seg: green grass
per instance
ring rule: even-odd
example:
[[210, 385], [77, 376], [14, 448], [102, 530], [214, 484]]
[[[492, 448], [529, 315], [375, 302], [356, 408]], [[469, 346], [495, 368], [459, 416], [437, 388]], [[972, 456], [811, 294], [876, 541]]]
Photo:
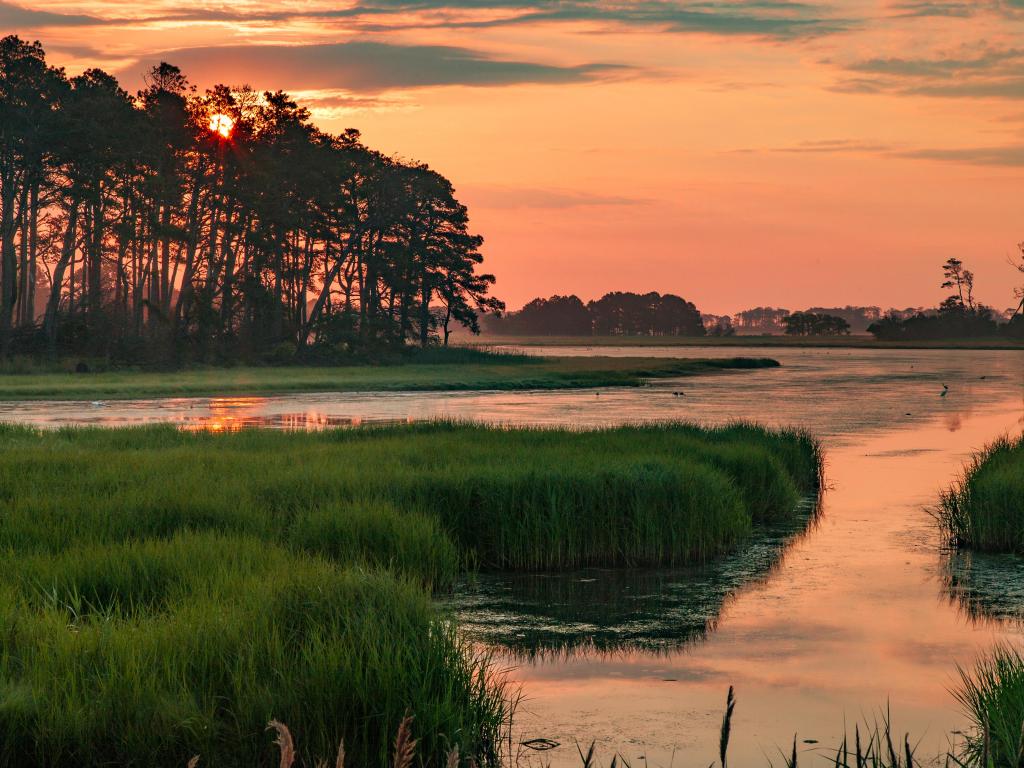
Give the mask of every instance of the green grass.
[[981, 551], [1024, 553], [1024, 437], [1015, 439], [1000, 438], [974, 457], [961, 478], [943, 495], [937, 516], [940, 524], [952, 544]]
[[758, 358], [736, 358], [717, 360], [674, 360], [640, 357], [622, 358], [594, 357], [547, 358], [516, 355], [479, 354], [469, 350], [442, 356], [444, 362], [435, 362], [437, 355], [427, 354], [404, 364], [324, 367], [300, 366], [264, 367], [198, 368], [161, 372], [125, 370], [113, 370], [91, 373], [53, 372], [0, 374], [0, 400], [53, 400], [72, 399], [97, 400], [166, 397], [284, 394], [298, 392], [520, 390], [541, 389], [549, 390], [615, 386], [640, 386], [649, 379], [698, 375], [730, 370], [779, 366], [776, 361]]
[[790, 514], [800, 496], [817, 490], [820, 460], [816, 443], [805, 435], [740, 425], [710, 430], [686, 425], [653, 425], [578, 432], [555, 429], [508, 429], [452, 423], [302, 433], [251, 430], [233, 434], [188, 433], [165, 427], [122, 429], [65, 429], [46, 433], [6, 426], [0, 433], [0, 544], [21, 551], [58, 550], [87, 541], [116, 542], [142, 537], [165, 537], [184, 529], [240, 534], [280, 542], [298, 550], [376, 566], [387, 565], [435, 586], [448, 586], [462, 564], [526, 570], [625, 565], [675, 565], [717, 556], [745, 536], [755, 521]]
[[263, 727], [272, 716], [289, 722], [312, 755], [330, 755], [342, 738], [356, 765], [384, 765], [388, 743], [406, 711], [414, 711], [424, 756], [442, 755], [450, 741], [483, 760], [492, 753], [506, 714], [500, 687], [487, 683], [485, 663], [475, 660], [450, 627], [438, 619], [429, 597], [418, 585], [387, 574], [341, 568], [250, 537], [205, 533], [181, 533], [168, 538], [112, 544], [85, 543], [54, 555], [27, 556], [9, 551], [1, 559], [6, 584], [0, 589], [0, 626], [4, 627], [0, 662], [0, 764], [8, 766], [183, 766], [192, 754], [201, 753], [207, 766], [270, 765], [273, 755]]
[[343, 738], [351, 765], [383, 765], [398, 724], [411, 713], [419, 762], [439, 765], [453, 745], [482, 764], [494, 762], [510, 711], [509, 691], [485, 660], [476, 657], [431, 598], [431, 590], [447, 589], [466, 568], [560, 569], [586, 565], [672, 564], [713, 557], [736, 545], [758, 521], [790, 514], [799, 496], [818, 489], [820, 465], [817, 445], [805, 435], [741, 426], [710, 430], [680, 425], [630, 427], [589, 432], [501, 428], [441, 423], [315, 433], [247, 431], [232, 434], [188, 433], [169, 428], [36, 430], [0, 427], [0, 732], [0, 766], [180, 766], [197, 752], [208, 766], [269, 766], [276, 759], [264, 726], [272, 718], [289, 724], [306, 760], [332, 755]]
[[979, 659], [971, 670], [960, 669], [961, 681], [954, 694], [973, 724], [967, 739], [964, 760], [967, 764], [981, 768], [1019, 768], [1024, 762], [1024, 659], [1018, 649], [1005, 645], [999, 645]]

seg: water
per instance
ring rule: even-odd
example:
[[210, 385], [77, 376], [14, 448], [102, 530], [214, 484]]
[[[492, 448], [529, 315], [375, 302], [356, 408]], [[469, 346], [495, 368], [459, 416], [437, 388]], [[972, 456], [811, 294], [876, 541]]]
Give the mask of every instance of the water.
[[965, 722], [948, 690], [956, 681], [956, 668], [1000, 639], [1019, 639], [1024, 611], [1024, 566], [1019, 558], [952, 555], [943, 551], [927, 510], [972, 452], [1002, 433], [1021, 431], [1024, 403], [1024, 353], [1011, 351], [621, 348], [556, 348], [538, 353], [677, 356], [775, 356], [784, 367], [658, 382], [646, 388], [561, 392], [392, 393], [319, 394], [247, 398], [206, 398], [116, 403], [0, 403], [0, 419], [40, 425], [169, 423], [219, 429], [258, 424], [297, 428], [449, 417], [509, 423], [587, 426], [658, 419], [684, 419], [713, 424], [742, 419], [809, 428], [826, 445], [828, 484], [816, 522], [805, 531], [777, 530], [729, 559], [705, 568], [671, 572], [588, 572], [557, 577], [487, 577], [465, 591], [457, 601], [469, 632], [503, 652], [527, 697], [519, 713], [517, 739], [547, 738], [561, 743], [542, 757], [555, 766], [579, 765], [574, 741], [596, 744], [605, 757], [618, 750], [635, 765], [642, 755], [648, 765], [708, 765], [717, 753], [718, 730], [727, 687], [734, 684], [738, 697], [731, 752], [734, 765], [761, 765], [791, 743], [794, 734], [826, 744], [840, 740], [843, 725], [890, 705], [897, 729], [921, 738], [920, 754], [936, 754]]

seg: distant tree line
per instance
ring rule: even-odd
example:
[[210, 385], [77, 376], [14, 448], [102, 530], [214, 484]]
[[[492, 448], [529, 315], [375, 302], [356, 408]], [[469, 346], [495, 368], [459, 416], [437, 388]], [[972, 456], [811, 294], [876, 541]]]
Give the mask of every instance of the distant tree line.
[[703, 336], [706, 332], [701, 316], [694, 304], [674, 294], [614, 292], [586, 304], [575, 295], [533, 299], [517, 312], [511, 312], [501, 317], [488, 317], [485, 328], [489, 333], [515, 335], [695, 336]]
[[849, 335], [850, 331], [849, 323], [845, 319], [831, 314], [808, 312], [794, 312], [785, 318], [785, 331], [786, 335], [803, 336], [830, 336]]
[[[1007, 321], [1000, 323], [993, 308], [976, 303], [974, 296], [975, 279], [973, 272], [967, 269], [961, 260], [952, 257], [942, 265], [943, 277], [941, 287], [951, 291], [935, 310], [904, 316], [889, 313], [868, 328], [869, 332], [880, 340], [894, 341], [1006, 336], [1013, 338], [1024, 338], [1024, 317], [1020, 314], [1024, 301], [1024, 288], [1015, 288], [1015, 295], [1020, 302]], [[1024, 275], [1024, 242], [1018, 246], [1020, 261], [1010, 261], [1015, 269]]]
[[503, 304], [488, 294], [495, 278], [480, 272], [482, 238], [470, 232], [467, 208], [457, 200], [451, 182], [425, 165], [397, 160], [365, 147], [354, 129], [332, 136], [312, 126], [309, 112], [285, 94], [219, 85], [199, 94], [178, 68], [163, 62], [146, 74], [145, 88], [132, 96], [108, 73], [93, 68], [74, 78], [47, 64], [41, 45], [10, 36], [0, 39], [0, 349], [2, 353], [61, 350], [126, 357], [210, 357], [273, 353], [286, 357], [319, 351], [346, 354], [445, 340], [456, 323], [477, 331], [480, 313], [501, 312]]

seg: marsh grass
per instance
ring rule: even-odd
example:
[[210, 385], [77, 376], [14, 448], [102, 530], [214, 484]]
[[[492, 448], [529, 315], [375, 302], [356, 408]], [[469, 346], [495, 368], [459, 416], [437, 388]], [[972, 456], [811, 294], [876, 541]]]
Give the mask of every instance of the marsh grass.
[[270, 765], [270, 757], [261, 726], [274, 716], [304, 734], [303, 757], [328, 754], [343, 739], [357, 765], [383, 765], [387, 741], [409, 709], [423, 726], [422, 755], [439, 755], [456, 743], [467, 753], [492, 762], [508, 715], [505, 691], [485, 659], [476, 659], [419, 585], [389, 574], [344, 568], [251, 538], [213, 533], [179, 533], [167, 539], [110, 544], [84, 544], [53, 556], [7, 554], [1, 562], [6, 581], [0, 592], [0, 625], [4, 630], [0, 660], [0, 765], [128, 766], [181, 764], [196, 751], [211, 765]]
[[670, 564], [714, 557], [745, 537], [756, 520], [793, 513], [798, 498], [819, 483], [817, 445], [804, 435], [740, 425], [710, 430], [680, 425], [639, 426], [588, 432], [433, 424], [313, 433], [246, 431], [231, 434], [187, 433], [168, 428], [36, 430], [0, 427], [0, 754], [0, 766], [182, 766], [197, 752], [209, 766], [267, 766], [275, 761], [263, 727], [273, 718], [293, 729], [299, 764], [331, 755], [343, 739], [352, 766], [386, 765], [393, 735], [408, 715], [415, 716], [415, 763], [437, 765], [453, 750], [481, 765], [497, 763], [515, 695], [488, 659], [477, 657], [431, 598], [469, 568], [558, 569], [589, 565]]
[[143, 537], [165, 537], [183, 529], [246, 534], [347, 563], [392, 568], [437, 588], [450, 585], [463, 565], [520, 570], [560, 570], [587, 566], [674, 565], [705, 560], [727, 551], [749, 533], [754, 522], [793, 514], [800, 497], [818, 490], [820, 462], [817, 444], [806, 435], [742, 425], [711, 429], [682, 425], [651, 425], [578, 432], [554, 429], [510, 429], [453, 423], [296, 433], [251, 430], [233, 434], [187, 433], [166, 427], [37, 431], [13, 427], [0, 428], [0, 507], [7, 523], [0, 530], [0, 544], [22, 551], [57, 550], [90, 541], [116, 542]]
[[110, 369], [95, 363], [88, 374], [53, 370], [22, 365], [0, 368], [0, 400], [103, 400], [136, 398], [265, 395], [307, 392], [516, 390], [550, 390], [616, 386], [639, 387], [651, 379], [677, 377], [779, 366], [778, 362], [767, 358], [675, 359], [641, 357], [544, 357], [455, 347], [446, 352], [428, 349], [390, 364], [333, 366], [199, 367], [165, 371]]
[[997, 645], [994, 649], [980, 657], [971, 669], [958, 668], [961, 682], [954, 690], [954, 695], [972, 722], [972, 731], [966, 740], [965, 761], [983, 768], [1017, 768], [1024, 763], [1024, 658], [1019, 650], [1009, 645]]
[[1014, 439], [1003, 437], [992, 443], [973, 458], [956, 483], [942, 495], [940, 506], [936, 514], [939, 524], [952, 545], [982, 551], [1024, 553], [1024, 436]]

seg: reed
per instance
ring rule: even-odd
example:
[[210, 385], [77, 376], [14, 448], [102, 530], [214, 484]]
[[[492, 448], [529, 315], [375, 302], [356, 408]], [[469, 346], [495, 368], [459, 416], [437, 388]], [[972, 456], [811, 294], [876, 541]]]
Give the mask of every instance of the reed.
[[135, 429], [69, 429], [48, 433], [10, 427], [0, 429], [0, 509], [5, 515], [0, 544], [23, 550], [54, 550], [85, 541], [115, 541], [170, 535], [182, 529], [233, 532], [290, 544], [340, 561], [391, 566], [436, 587], [446, 587], [466, 561], [483, 568], [550, 570], [596, 565], [675, 565], [712, 558], [733, 548], [758, 521], [792, 514], [800, 496], [818, 490], [820, 459], [815, 442], [803, 435], [744, 426], [708, 430], [684, 425], [639, 426], [581, 432], [552, 429], [508, 429], [449, 423], [291, 434], [254, 430], [229, 435], [184, 433], [167, 427]]
[[960, 682], [953, 693], [972, 723], [972, 730], [966, 741], [965, 761], [983, 768], [1018, 768], [1024, 761], [1024, 658], [1019, 650], [1009, 645], [999, 645], [980, 657], [971, 669], [959, 668]]
[[585, 565], [668, 564], [710, 558], [731, 548], [761, 519], [793, 513], [799, 496], [818, 488], [818, 447], [805, 436], [741, 425], [714, 430], [681, 425], [638, 426], [583, 432], [436, 424], [313, 433], [248, 431], [232, 434], [188, 433], [169, 428], [36, 430], [0, 426], [0, 734], [0, 766], [94, 767], [184, 765], [198, 752], [209, 766], [270, 766], [277, 759], [263, 729], [269, 720], [288, 724], [297, 764], [314, 764], [343, 745], [351, 765], [385, 765], [394, 758], [394, 735], [405, 721], [399, 763], [440, 764], [457, 748], [467, 764], [496, 764], [515, 697], [488, 659], [476, 656], [431, 597], [469, 568], [561, 569]]
[[1024, 436], [1014, 439], [1004, 437], [995, 441], [974, 457], [956, 483], [942, 495], [940, 507], [936, 513], [939, 524], [952, 545], [970, 548], [981, 551], [1024, 553]]
[[475, 656], [418, 584], [387, 574], [347, 568], [248, 537], [213, 533], [180, 533], [164, 540], [82, 544], [55, 555], [5, 553], [0, 562], [6, 580], [0, 591], [0, 766], [128, 766], [181, 765], [198, 752], [207, 765], [272, 765], [274, 756], [262, 732], [267, 720], [279, 719], [301, 736], [301, 761], [312, 766], [314, 757], [334, 753], [342, 739], [353, 765], [384, 765], [391, 737], [408, 712], [415, 712], [422, 760], [440, 760], [454, 745], [483, 763], [493, 763], [509, 714], [509, 694], [486, 660]]
[[204, 367], [164, 371], [112, 368], [103, 361], [89, 361], [91, 373], [73, 373], [76, 361], [68, 361], [65, 370], [23, 365], [0, 367], [0, 400], [103, 400], [164, 397], [215, 397], [308, 392], [516, 390], [544, 389], [551, 390], [619, 386], [639, 387], [651, 379], [710, 374], [732, 370], [778, 367], [779, 362], [765, 358], [683, 359], [640, 357], [543, 357], [468, 349], [429, 349], [380, 364]]

